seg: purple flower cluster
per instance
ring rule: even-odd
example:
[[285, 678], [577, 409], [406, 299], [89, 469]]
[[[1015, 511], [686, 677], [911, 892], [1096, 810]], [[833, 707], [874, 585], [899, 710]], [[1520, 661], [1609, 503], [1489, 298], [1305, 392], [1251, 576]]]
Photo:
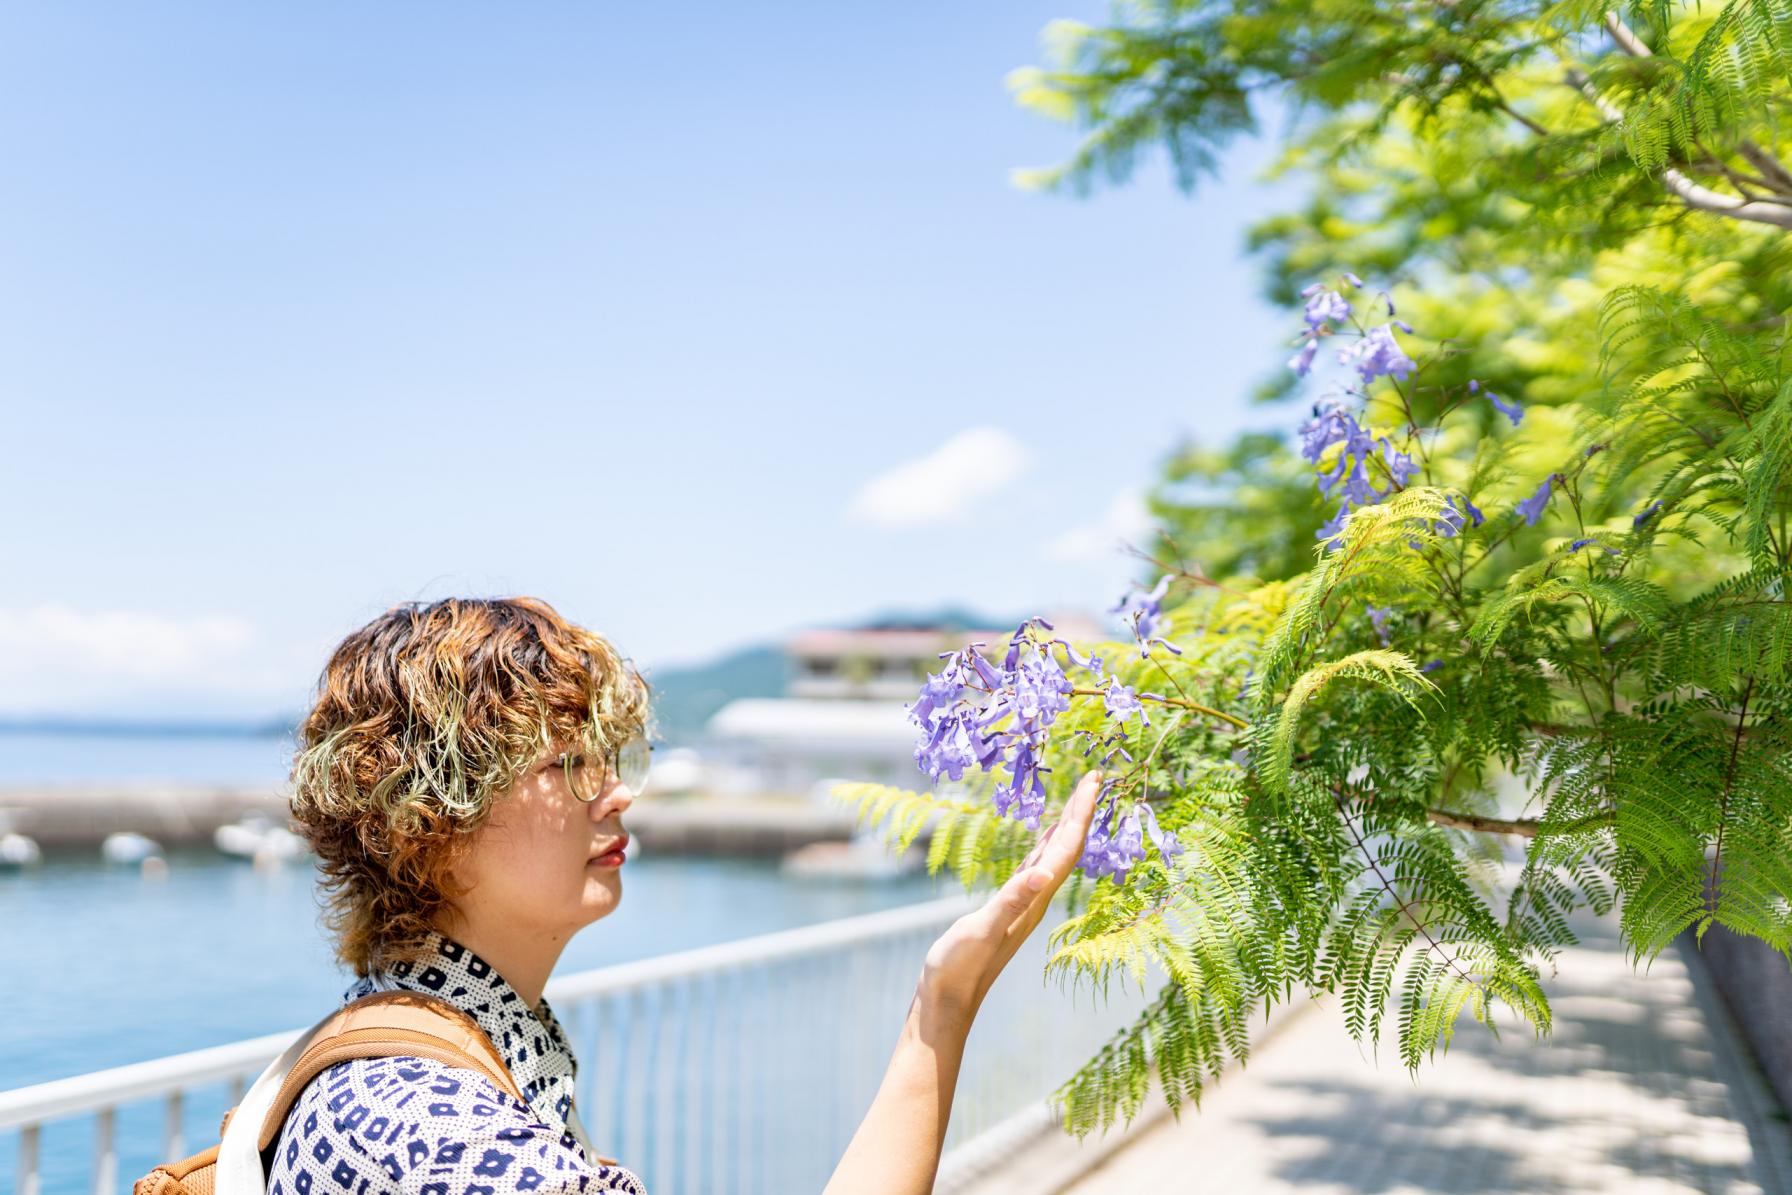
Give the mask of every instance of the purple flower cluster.
[[1161, 604], [1171, 580], [1170, 574], [1164, 574], [1150, 591], [1144, 591], [1136, 587], [1128, 591], [1108, 612], [1120, 615], [1122, 621], [1127, 624], [1140, 648], [1141, 659], [1148, 657], [1151, 642], [1160, 643], [1173, 654], [1181, 655], [1181, 649], [1155, 633], [1162, 615]]
[[[1306, 300], [1303, 316], [1307, 329], [1300, 350], [1287, 364], [1300, 376], [1305, 377], [1310, 371], [1316, 355], [1320, 338], [1330, 334], [1332, 323], [1340, 323], [1351, 318], [1353, 307], [1339, 291], [1327, 289], [1322, 283], [1314, 283], [1300, 293]], [[1363, 284], [1360, 278], [1348, 272], [1342, 276], [1344, 283], [1354, 288], [1360, 288]]]
[[[1100, 657], [1080, 657], [1065, 639], [1041, 641], [1036, 631], [1053, 629], [1045, 619], [1035, 618], [1022, 623], [1012, 637], [999, 668], [981, 654], [978, 643], [940, 657], [946, 662], [938, 674], [929, 675], [916, 702], [909, 709], [910, 719], [922, 729], [914, 756], [920, 769], [934, 779], [959, 780], [972, 764], [988, 772], [1005, 765], [1010, 777], [993, 794], [998, 814], [1014, 816], [1035, 830], [1047, 804], [1041, 759], [1050, 727], [1068, 707], [1073, 685], [1052, 650], [1060, 646], [1071, 665], [1100, 677], [1103, 665]], [[966, 688], [987, 692], [987, 704], [979, 706], [962, 696]], [[1007, 727], [993, 732], [989, 728], [1008, 719]], [[1108, 700], [1115, 699], [1112, 684]]]
[[1411, 335], [1413, 329], [1402, 321], [1395, 320], [1369, 329], [1357, 340], [1339, 351], [1338, 358], [1340, 363], [1354, 366], [1362, 382], [1366, 384], [1384, 375], [1402, 381], [1417, 368], [1416, 362], [1406, 354], [1394, 337], [1392, 328], [1397, 327]]
[[1147, 834], [1166, 860], [1181, 854], [1183, 849], [1173, 833], [1161, 830], [1154, 812], [1146, 802], [1139, 802], [1123, 815], [1119, 815], [1116, 800], [1110, 800], [1098, 809], [1078, 867], [1093, 880], [1111, 876], [1116, 883], [1124, 883], [1130, 870], [1144, 857], [1144, 839]]
[[[1390, 322], [1370, 327], [1337, 354], [1340, 363], [1353, 366], [1364, 385], [1384, 375], [1402, 380], [1418, 367], [1405, 352], [1394, 337], [1395, 327], [1411, 336], [1413, 328], [1403, 321], [1393, 318], [1395, 310], [1391, 297], [1383, 293]], [[1321, 338], [1333, 334], [1333, 326], [1350, 319], [1353, 313], [1352, 305], [1339, 290], [1327, 289], [1323, 283], [1313, 283], [1300, 293], [1306, 301], [1303, 316], [1306, 327], [1298, 352], [1286, 363], [1299, 377], [1305, 377], [1311, 372]], [[1357, 275], [1346, 272], [1341, 281], [1355, 290], [1365, 285]]]
[[[1385, 497], [1396, 486], [1403, 486], [1418, 470], [1410, 455], [1394, 448], [1389, 438], [1372, 436], [1340, 402], [1315, 404], [1312, 419], [1300, 429], [1302, 457], [1318, 466], [1333, 445], [1340, 445], [1335, 463], [1329, 474], [1321, 473], [1317, 480], [1322, 492], [1329, 496], [1340, 489], [1344, 501], [1334, 518], [1319, 530], [1319, 538], [1329, 538], [1337, 533], [1345, 516], [1353, 507], [1371, 504]], [[1387, 487], [1377, 488], [1369, 478], [1368, 465], [1379, 453], [1391, 482]]]
[[1449, 505], [1442, 517], [1435, 525], [1436, 533], [1446, 538], [1456, 536], [1463, 527], [1465, 518], [1469, 521], [1471, 526], [1478, 527], [1484, 522], [1484, 515], [1465, 494], [1451, 494], [1448, 499]]
[[[1008, 775], [993, 793], [996, 812], [1037, 829], [1047, 801], [1042, 759], [1052, 725], [1068, 709], [1075, 686], [1057, 658], [1059, 648], [1071, 669], [1081, 669], [1093, 677], [1111, 727], [1103, 737], [1081, 729], [1074, 734], [1093, 740], [1084, 757], [1101, 745], [1131, 761], [1123, 744], [1135, 716], [1142, 728], [1151, 725], [1142, 699], [1163, 699], [1154, 693], [1139, 693], [1112, 674], [1104, 676], [1101, 657], [1080, 655], [1065, 639], [1048, 637], [1054, 629], [1045, 619], [1033, 617], [1016, 629], [999, 664], [984, 655], [979, 642], [940, 656], [944, 663], [939, 672], [928, 676], [908, 715], [921, 730], [914, 756], [920, 769], [931, 777], [958, 781], [971, 766]], [[1173, 833], [1162, 831], [1149, 807], [1143, 803], [1118, 818], [1111, 800], [1091, 831], [1081, 865], [1092, 878], [1113, 877], [1123, 883], [1128, 870], [1141, 857], [1146, 834], [1168, 858], [1182, 850]], [[1164, 577], [1152, 590], [1128, 594], [1114, 610], [1125, 610], [1136, 637], [1178, 650], [1154, 634], [1170, 578]]]

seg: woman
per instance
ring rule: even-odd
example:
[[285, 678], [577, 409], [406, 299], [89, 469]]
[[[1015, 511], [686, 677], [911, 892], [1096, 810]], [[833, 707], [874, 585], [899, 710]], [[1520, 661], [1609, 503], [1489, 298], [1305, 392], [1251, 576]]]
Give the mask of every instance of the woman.
[[[349, 1061], [320, 1074], [295, 1103], [276, 1142], [267, 1191], [284, 1195], [348, 1191], [361, 1195], [508, 1195], [512, 1192], [645, 1191], [636, 1175], [592, 1150], [574, 1109], [574, 1054], [541, 992], [571, 935], [617, 908], [629, 839], [621, 821], [644, 774], [649, 711], [646, 683], [601, 636], [568, 623], [543, 601], [520, 599], [454, 600], [399, 606], [344, 639], [326, 666], [315, 706], [302, 725], [293, 776], [295, 817], [318, 855], [339, 957], [359, 976], [345, 1000], [378, 990], [411, 989], [446, 998], [473, 1016], [503, 1057], [526, 1100], [520, 1103], [474, 1072], [415, 1057]], [[826, 1189], [853, 1195], [919, 1195], [932, 1187], [966, 1037], [986, 991], [1042, 915], [1082, 851], [1100, 782], [1084, 775], [1057, 826], [986, 905], [956, 922], [931, 946], [883, 1083]]]

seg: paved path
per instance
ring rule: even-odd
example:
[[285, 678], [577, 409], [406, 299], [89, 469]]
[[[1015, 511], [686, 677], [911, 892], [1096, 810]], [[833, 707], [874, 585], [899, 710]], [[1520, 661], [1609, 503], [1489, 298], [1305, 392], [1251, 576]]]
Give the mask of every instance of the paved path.
[[1348, 1036], [1336, 1008], [1322, 1004], [1288, 1022], [1249, 1062], [1209, 1090], [1199, 1112], [1154, 1124], [1061, 1191], [1068, 1195], [1158, 1193], [1354, 1195], [1432, 1192], [1541, 1195], [1714, 1193], [1792, 1195], [1792, 1134], [1698, 961], [1672, 947], [1641, 975], [1623, 959], [1610, 925], [1584, 926], [1582, 947], [1562, 953], [1559, 976], [1547, 984], [1555, 1014], [1553, 1039], [1541, 1042], [1507, 1013], [1498, 1040], [1465, 1015], [1449, 1052], [1410, 1077], [1393, 1049], [1391, 1022], [1377, 1061]]

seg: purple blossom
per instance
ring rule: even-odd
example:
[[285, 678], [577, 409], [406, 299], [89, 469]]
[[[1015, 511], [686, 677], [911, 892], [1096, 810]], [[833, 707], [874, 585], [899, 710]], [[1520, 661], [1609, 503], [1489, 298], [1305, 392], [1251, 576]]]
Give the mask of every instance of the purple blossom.
[[1079, 862], [1080, 869], [1093, 880], [1111, 876], [1117, 883], [1124, 883], [1130, 870], [1144, 855], [1142, 828], [1136, 810], [1130, 812], [1115, 825], [1115, 808], [1111, 802], [1098, 816], [1092, 827]]
[[1389, 292], [1383, 292], [1382, 296], [1385, 302], [1387, 315], [1391, 318], [1396, 315], [1396, 308]]
[[1418, 472], [1418, 467], [1409, 454], [1394, 449], [1390, 441], [1384, 438], [1382, 442], [1384, 458], [1395, 486], [1404, 486], [1410, 478]]
[[[1313, 418], [1300, 429], [1302, 457], [1318, 465], [1335, 444], [1340, 446], [1330, 472], [1321, 472], [1317, 478], [1322, 494], [1339, 493], [1344, 501], [1332, 519], [1321, 528], [1317, 537], [1327, 540], [1338, 533], [1349, 510], [1381, 500], [1395, 485], [1403, 485], [1419, 471], [1410, 454], [1395, 449], [1390, 439], [1374, 436], [1337, 402], [1314, 405]], [[1367, 464], [1379, 451], [1393, 482], [1387, 488], [1379, 488], [1370, 481]]]
[[1523, 413], [1522, 405], [1516, 401], [1508, 402], [1502, 400], [1491, 391], [1487, 391], [1487, 396], [1493, 406], [1510, 420], [1511, 425], [1515, 427], [1520, 424]]
[[1370, 606], [1365, 609], [1380, 641], [1384, 647], [1389, 645], [1390, 641], [1387, 626], [1387, 619], [1394, 612], [1392, 608], [1388, 608]]
[[923, 685], [918, 700], [908, 709], [910, 719], [922, 727], [930, 727], [938, 710], [955, 702], [966, 682], [964, 653], [954, 652], [943, 655], [947, 662], [938, 674], [930, 674]]
[[1009, 765], [1010, 777], [1008, 782], [998, 787], [993, 794], [996, 812], [1000, 816], [1006, 816], [1012, 807], [1016, 819], [1024, 823], [1031, 830], [1036, 830], [1046, 807], [1046, 793], [1041, 775], [1044, 770], [1040, 767], [1032, 744], [1023, 740]]
[[972, 736], [982, 737], [974, 725], [974, 712], [967, 707], [960, 707], [949, 712], [934, 722], [929, 732], [917, 746], [914, 757], [921, 770], [936, 780], [942, 775], [953, 781], [961, 780], [964, 769], [976, 761], [977, 754], [972, 745]]
[[1595, 541], [1591, 538], [1582, 538], [1573, 541], [1570, 545], [1569, 551], [1574, 552]]
[[1658, 500], [1651, 504], [1633, 518], [1633, 528], [1640, 528], [1642, 524], [1650, 519], [1661, 509], [1662, 502]]
[[1342, 441], [1352, 445], [1360, 438], [1366, 438], [1367, 434], [1356, 422], [1353, 416], [1338, 402], [1314, 403], [1311, 419], [1300, 428], [1301, 442], [1301, 456], [1312, 464], [1319, 464], [1330, 445]]
[[1173, 832], [1161, 830], [1154, 812], [1147, 803], [1141, 802], [1135, 810], [1141, 817], [1146, 832], [1166, 861], [1181, 854], [1184, 849]]
[[1161, 601], [1166, 594], [1171, 580], [1171, 574], [1163, 574], [1150, 592], [1140, 592], [1136, 586], [1121, 598], [1117, 604], [1109, 609], [1109, 613], [1117, 613], [1132, 629], [1136, 639], [1142, 644], [1153, 635], [1161, 614]]
[[1017, 722], [1022, 733], [1037, 740], [1061, 712], [1069, 709], [1069, 695], [1074, 687], [1052, 655], [1030, 645], [1025, 659], [1015, 673], [1010, 708], [1017, 716]]
[[1352, 310], [1351, 304], [1335, 291], [1322, 289], [1309, 297], [1304, 310], [1304, 319], [1308, 327], [1316, 331], [1329, 322], [1342, 322], [1350, 317]]
[[1474, 394], [1479, 391], [1480, 385], [1479, 380], [1471, 378], [1467, 384], [1467, 389], [1470, 394]]
[[1561, 479], [1560, 473], [1552, 473], [1543, 482], [1535, 493], [1529, 498], [1517, 504], [1516, 510], [1524, 519], [1527, 526], [1534, 526], [1541, 516], [1551, 497], [1554, 484]]
[[1361, 337], [1339, 352], [1339, 362], [1353, 366], [1365, 384], [1381, 376], [1389, 376], [1402, 380], [1416, 368], [1416, 364], [1404, 351], [1395, 339], [1390, 325], [1385, 324], [1372, 327]]
[[1147, 834], [1167, 862], [1185, 851], [1174, 833], [1161, 828], [1153, 810], [1144, 802], [1137, 803], [1115, 822], [1119, 812], [1116, 803], [1110, 802], [1097, 813], [1077, 866], [1092, 879], [1110, 877], [1117, 883], [1125, 883], [1130, 870], [1145, 857], [1144, 841]]
[[1431, 659], [1424, 663], [1419, 670], [1422, 673], [1429, 673], [1440, 669], [1443, 665], [1442, 659]]
[[1353, 287], [1360, 289], [1364, 284], [1362, 279], [1352, 272], [1347, 271], [1342, 274], [1343, 280]]
[[1145, 726], [1149, 726], [1149, 718], [1135, 691], [1119, 681], [1117, 677], [1110, 676], [1108, 686], [1104, 698], [1105, 713], [1116, 722], [1124, 722], [1136, 714]]
[[[1154, 637], [1148, 642], [1161, 644], [1174, 655], [1179, 655], [1183, 654], [1181, 649], [1162, 637]], [[1148, 644], [1141, 644], [1141, 658], [1148, 656]]]
[[1092, 653], [1085, 658], [1079, 656], [1075, 649], [1068, 641], [1061, 639], [1054, 639], [1051, 643], [1063, 647], [1066, 655], [1073, 666], [1084, 668], [1098, 677], [1102, 674], [1103, 663], [1102, 659]]
[[1300, 351], [1286, 363], [1300, 377], [1306, 377], [1310, 372], [1315, 359], [1318, 348], [1318, 337], [1310, 336], [1303, 341]]
[[1484, 521], [1483, 513], [1464, 495], [1453, 494], [1448, 497], [1448, 504], [1441, 517], [1434, 526], [1437, 533], [1444, 538], [1452, 537], [1459, 533], [1463, 525], [1465, 514], [1471, 521], [1471, 525], [1479, 527]]

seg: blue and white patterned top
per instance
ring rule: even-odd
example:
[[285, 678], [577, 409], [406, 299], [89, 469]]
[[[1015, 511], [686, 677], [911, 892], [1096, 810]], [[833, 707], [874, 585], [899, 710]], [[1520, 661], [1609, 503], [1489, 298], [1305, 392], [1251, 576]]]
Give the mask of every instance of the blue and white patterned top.
[[609, 1192], [645, 1195], [643, 1183], [629, 1170], [587, 1158], [570, 1127], [577, 1067], [570, 1044], [544, 998], [537, 1015], [488, 962], [452, 940], [436, 934], [431, 955], [417, 964], [401, 963], [356, 982], [345, 994], [345, 1003], [379, 990], [410, 990], [443, 997], [471, 1015], [495, 1045], [528, 1102], [519, 1102], [478, 1072], [412, 1056], [355, 1060], [331, 1067], [312, 1081], [294, 1104], [277, 1141], [267, 1189], [269, 1195], [498, 1195]]

